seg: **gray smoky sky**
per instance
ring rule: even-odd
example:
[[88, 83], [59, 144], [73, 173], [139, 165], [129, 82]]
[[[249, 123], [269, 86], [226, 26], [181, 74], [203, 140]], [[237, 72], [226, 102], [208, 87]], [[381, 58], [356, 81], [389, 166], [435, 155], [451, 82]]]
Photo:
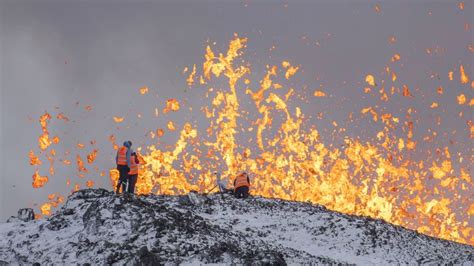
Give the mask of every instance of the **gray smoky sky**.
[[[285, 59], [302, 68], [293, 81], [280, 81], [286, 86], [295, 88], [296, 93], [307, 99], [300, 105], [305, 114], [314, 115], [325, 111], [324, 120], [311, 120], [325, 134], [333, 121], [345, 122], [349, 112], [360, 113], [361, 108], [378, 104], [372, 98], [363, 96], [364, 78], [370, 72], [378, 79], [395, 52], [401, 55], [401, 63], [393, 67], [398, 76], [398, 88], [407, 83], [415, 97], [409, 100], [401, 99], [385, 103], [391, 113], [404, 115], [408, 107], [417, 107], [419, 120], [414, 133], [421, 138], [433, 127], [442, 132], [433, 144], [420, 144], [421, 153], [449, 145], [449, 140], [454, 139], [457, 144], [449, 146], [453, 155], [465, 157], [462, 166], [472, 175], [472, 148], [467, 121], [472, 120], [472, 107], [457, 105], [456, 96], [463, 92], [469, 101], [473, 96], [473, 90], [459, 82], [459, 64], [463, 65], [468, 75], [473, 78], [473, 54], [467, 47], [474, 44], [473, 30], [473, 1], [464, 1], [464, 9], [460, 10], [456, 1], [174, 1], [0, 1], [1, 154], [0, 163], [0, 220], [4, 220], [22, 207], [32, 207], [47, 200], [47, 195], [54, 192], [67, 196], [77, 182], [83, 188], [86, 180], [93, 180], [96, 187], [110, 188], [108, 176], [100, 177], [97, 173], [114, 167], [115, 153], [107, 137], [114, 133], [118, 143], [131, 138], [135, 148], [153, 143], [146, 134], [150, 130], [165, 128], [169, 120], [175, 121], [179, 130], [186, 120], [204, 129], [208, 123], [199, 108], [210, 103], [204, 96], [207, 86], [187, 87], [183, 68], [202, 64], [205, 46], [216, 41], [216, 51], [225, 51], [234, 34], [248, 38], [247, 59], [252, 65], [251, 77], [254, 89], [265, 71], [265, 65], [279, 64]], [[62, 112], [72, 121], [66, 122], [53, 118], [49, 126], [50, 134], [61, 136], [61, 142], [54, 146], [58, 157], [72, 161], [71, 167], [55, 160], [56, 174], [51, 177], [48, 172], [49, 164], [43, 155], [39, 173], [49, 176], [50, 181], [41, 189], [33, 189], [31, 183], [35, 167], [29, 166], [28, 151], [39, 153], [37, 140], [41, 130], [38, 119], [46, 110], [54, 116]], [[75, 164], [76, 153], [84, 156], [95, 148], [99, 150], [98, 159], [94, 165], [85, 164], [90, 173], [79, 179]], [[346, 134], [350, 136], [373, 135], [376, 130], [368, 118], [359, 123], [348, 124]], [[181, 101], [182, 108], [179, 112], [163, 115], [161, 111], [169, 97]], [[179, 134], [167, 131], [162, 141], [164, 145], [173, 145]], [[254, 105], [240, 88], [242, 109], [251, 109]], [[321, 87], [330, 97], [326, 100], [312, 97], [313, 90]], [[150, 88], [149, 94], [140, 96], [138, 89], [144, 85]], [[435, 113], [429, 107], [432, 101], [438, 102], [441, 108]], [[126, 120], [120, 124], [114, 123], [112, 116], [123, 116]], [[441, 85], [445, 90], [443, 97], [437, 97], [436, 90]], [[437, 55], [427, 55], [426, 48], [438, 49]], [[448, 81], [448, 71], [455, 71], [455, 81]], [[76, 143], [85, 143], [83, 151], [76, 148]], [[396, 36], [396, 44], [388, 43], [391, 36]], [[441, 125], [435, 127], [437, 116], [441, 116]], [[160, 116], [154, 117], [155, 107], [160, 110]], [[71, 179], [71, 186], [66, 186], [67, 178]], [[373, 10], [377, 3], [381, 12]], [[438, 78], [430, 78], [430, 74], [438, 74]], [[90, 104], [92, 111], [84, 110]]]

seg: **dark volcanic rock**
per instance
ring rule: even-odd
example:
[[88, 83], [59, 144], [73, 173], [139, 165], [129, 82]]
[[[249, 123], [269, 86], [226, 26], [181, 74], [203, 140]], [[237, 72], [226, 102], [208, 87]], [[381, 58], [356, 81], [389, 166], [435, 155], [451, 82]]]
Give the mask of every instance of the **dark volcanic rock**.
[[35, 219], [35, 215], [33, 209], [29, 208], [23, 208], [18, 210], [18, 213], [16, 217], [14, 216], [10, 217], [7, 221], [8, 222], [14, 222], [21, 221], [26, 222], [31, 221]]
[[46, 220], [31, 220], [35, 213], [23, 210], [9, 223], [0, 224], [0, 264], [67, 264], [92, 265], [115, 264], [135, 265], [190, 264], [204, 264], [208, 263], [256, 265], [317, 264], [450, 264], [460, 264], [473, 261], [473, 247], [433, 238], [378, 220], [341, 214], [329, 211], [322, 207], [304, 203], [297, 203], [274, 199], [254, 198], [239, 200], [229, 195], [214, 194], [204, 195], [193, 193], [183, 196], [138, 196], [127, 194], [116, 195], [103, 189], [86, 189], [73, 193], [63, 207]]

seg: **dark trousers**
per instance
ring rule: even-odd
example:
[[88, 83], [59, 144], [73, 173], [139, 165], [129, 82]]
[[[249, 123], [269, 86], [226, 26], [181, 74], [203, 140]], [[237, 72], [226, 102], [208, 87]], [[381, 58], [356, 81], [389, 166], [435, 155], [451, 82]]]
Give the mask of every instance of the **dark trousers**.
[[238, 198], [247, 198], [249, 195], [249, 187], [245, 186], [241, 186], [243, 187], [238, 187], [235, 191], [235, 197]]
[[128, 192], [130, 193], [134, 193], [135, 189], [135, 186], [137, 181], [138, 175], [136, 174], [134, 175], [129, 175], [128, 186]]
[[130, 169], [129, 168], [127, 165], [117, 165], [117, 169], [119, 172], [119, 178], [116, 189], [116, 193], [119, 193], [120, 191], [120, 187], [122, 187], [122, 192], [125, 192], [126, 190], [127, 183], [128, 179], [128, 173]]

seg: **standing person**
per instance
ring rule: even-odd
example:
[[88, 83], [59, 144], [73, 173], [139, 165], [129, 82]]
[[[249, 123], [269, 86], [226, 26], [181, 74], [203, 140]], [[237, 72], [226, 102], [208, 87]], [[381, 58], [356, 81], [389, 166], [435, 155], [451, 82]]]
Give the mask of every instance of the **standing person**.
[[130, 170], [128, 173], [129, 178], [128, 179], [128, 192], [130, 193], [134, 193], [135, 187], [137, 181], [139, 170], [139, 166], [140, 162], [136, 153], [134, 152], [132, 152], [130, 162]]
[[128, 178], [128, 173], [130, 170], [130, 159], [132, 151], [131, 149], [132, 143], [131, 141], [126, 141], [122, 144], [124, 145], [118, 149], [116, 157], [117, 170], [119, 171], [119, 178], [116, 189], [116, 191], [117, 195], [120, 191], [120, 187], [122, 187], [122, 192], [126, 191], [127, 182]]
[[236, 198], [246, 198], [249, 196], [249, 192], [250, 182], [249, 177], [247, 173], [243, 172], [235, 178], [234, 183], [234, 193]]

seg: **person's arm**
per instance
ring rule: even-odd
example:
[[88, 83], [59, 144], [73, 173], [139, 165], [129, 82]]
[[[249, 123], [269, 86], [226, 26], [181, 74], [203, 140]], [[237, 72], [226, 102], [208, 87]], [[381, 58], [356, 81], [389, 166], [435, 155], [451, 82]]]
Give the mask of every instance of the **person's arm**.
[[250, 185], [250, 181], [249, 176], [247, 176], [247, 180], [249, 185]]
[[132, 150], [129, 148], [127, 151], [126, 155], [126, 159], [128, 167], [130, 167], [131, 163], [131, 156]]

